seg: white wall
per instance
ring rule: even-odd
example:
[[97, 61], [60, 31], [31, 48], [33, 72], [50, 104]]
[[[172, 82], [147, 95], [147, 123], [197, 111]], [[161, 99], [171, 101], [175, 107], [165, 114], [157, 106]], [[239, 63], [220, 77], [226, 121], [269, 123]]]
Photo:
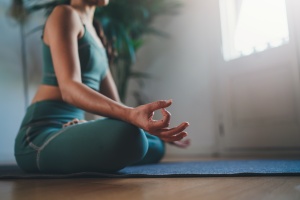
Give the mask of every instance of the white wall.
[[[221, 50], [218, 42], [218, 24], [211, 23], [219, 20], [219, 9], [217, 0], [181, 0], [182, 6], [179, 13], [173, 16], [161, 17], [155, 21], [155, 27], [160, 30], [166, 32], [170, 35], [169, 39], [153, 36], [146, 38], [147, 44], [138, 53], [138, 60], [135, 66], [139, 71], [144, 69], [154, 77], [146, 81], [142, 90], [151, 101], [173, 98], [174, 102], [173, 106], [169, 109], [172, 114], [172, 125], [174, 126], [183, 121], [187, 121], [191, 124], [188, 130], [192, 143], [191, 147], [187, 150], [183, 150], [168, 146], [168, 155], [180, 154], [185, 155], [212, 154], [216, 152], [217, 148], [215, 117], [215, 87], [216, 81], [214, 77], [214, 66], [209, 65], [212, 57], [211, 52]], [[138, 83], [132, 80], [131, 87], [136, 88]], [[134, 101], [130, 97], [128, 101]]]
[[[138, 60], [134, 69], [144, 70], [152, 75], [152, 79], [145, 81], [145, 86], [141, 89], [144, 94], [146, 94], [150, 101], [173, 98], [175, 104], [170, 108], [173, 118], [172, 126], [182, 121], [188, 121], [192, 124], [188, 129], [192, 143], [191, 149], [183, 150], [168, 146], [167, 155], [193, 155], [204, 154], [208, 155], [221, 152], [220, 146], [222, 139], [218, 132], [218, 121], [222, 118], [220, 106], [221, 104], [218, 78], [220, 68], [225, 67], [224, 65], [219, 65], [218, 60], [222, 59], [222, 52], [221, 29], [219, 9], [219, 0], [179, 0], [183, 5], [179, 14], [171, 17], [162, 17], [156, 20], [155, 27], [168, 33], [172, 37], [168, 39], [150, 36], [145, 40], [149, 42], [138, 52]], [[294, 17], [293, 21], [295, 29], [289, 31], [295, 33], [298, 47], [300, 44], [300, 27], [298, 24], [300, 17], [297, 10], [300, 5], [299, 0], [288, 0], [288, 2], [293, 4], [295, 9], [293, 12]], [[135, 89], [139, 88], [137, 81], [131, 81], [131, 88], [130, 93]], [[134, 102], [134, 98], [130, 97], [127, 102]], [[257, 154], [258, 152], [251, 151], [252, 154]], [[298, 61], [299, 59], [299, 47], [298, 49]]]
[[[0, 126], [2, 131], [0, 133], [0, 164], [5, 163], [14, 163], [15, 161], [13, 153], [14, 151], [14, 140], [23, 117], [25, 113], [25, 102], [23, 84], [23, 77], [22, 72], [20, 28], [18, 24], [7, 15], [8, 9], [10, 5], [10, 1], [1, 0], [0, 3], [0, 31], [1, 35], [0, 40], [0, 113]], [[40, 36], [40, 32], [30, 35], [26, 39], [27, 46], [28, 70], [28, 79], [30, 80], [29, 87], [29, 101], [31, 99], [40, 79], [41, 65], [41, 47], [38, 39]], [[25, 31], [28, 31], [37, 24], [41, 23], [42, 19], [41, 14], [38, 14], [41, 16], [30, 19]]]
[[14, 162], [13, 151], [14, 137], [15, 137], [20, 121], [24, 112], [24, 101], [22, 84], [21, 61], [19, 58], [20, 56], [20, 49], [19, 45], [20, 43], [19, 30], [18, 26], [14, 25], [13, 21], [9, 21], [5, 15], [7, 4], [2, 3], [0, 7], [0, 25], [1, 29], [0, 46], [1, 46], [0, 51], [0, 92], [1, 98], [0, 111], [1, 109], [0, 116], [1, 129], [0, 136], [1, 137], [0, 144], [0, 163], [7, 162]]

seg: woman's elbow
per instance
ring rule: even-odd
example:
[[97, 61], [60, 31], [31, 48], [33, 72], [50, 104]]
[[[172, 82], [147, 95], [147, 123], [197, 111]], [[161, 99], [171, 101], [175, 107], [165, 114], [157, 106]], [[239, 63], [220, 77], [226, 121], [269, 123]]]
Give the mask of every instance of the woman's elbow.
[[71, 98], [72, 100], [71, 95], [67, 90], [62, 90], [61, 88], [61, 94], [62, 100], [68, 103], [71, 103]]
[[64, 84], [60, 84], [60, 89], [62, 100], [68, 103], [72, 103], [74, 98], [74, 94], [76, 91], [74, 86], [75, 84], [71, 82], [70, 83], [66, 83], [66, 81]]

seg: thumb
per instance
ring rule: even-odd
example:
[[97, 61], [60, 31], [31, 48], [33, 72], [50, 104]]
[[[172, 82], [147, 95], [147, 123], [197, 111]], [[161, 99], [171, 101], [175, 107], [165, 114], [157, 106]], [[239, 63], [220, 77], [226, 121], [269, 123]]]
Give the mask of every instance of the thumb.
[[168, 107], [172, 104], [172, 100], [171, 99], [169, 100], [162, 100], [150, 103], [149, 106], [151, 110], [152, 111], [153, 111], [164, 108]]

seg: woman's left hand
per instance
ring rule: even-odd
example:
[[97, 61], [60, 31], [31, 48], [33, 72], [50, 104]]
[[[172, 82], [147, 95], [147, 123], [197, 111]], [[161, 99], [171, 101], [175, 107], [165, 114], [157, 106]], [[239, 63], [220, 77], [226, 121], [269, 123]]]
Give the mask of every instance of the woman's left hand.
[[[164, 101], [162, 100], [139, 106], [130, 110], [129, 114], [126, 115], [127, 117], [126, 121], [140, 128], [141, 128], [149, 133], [158, 137], [165, 142], [170, 142], [179, 141], [188, 135], [185, 129], [189, 126], [189, 122], [183, 122], [177, 126], [170, 128], [169, 126], [170, 124], [171, 114], [165, 109], [172, 104], [172, 100]], [[154, 113], [156, 110], [160, 110], [162, 114], [162, 119], [158, 120], [153, 120]]]

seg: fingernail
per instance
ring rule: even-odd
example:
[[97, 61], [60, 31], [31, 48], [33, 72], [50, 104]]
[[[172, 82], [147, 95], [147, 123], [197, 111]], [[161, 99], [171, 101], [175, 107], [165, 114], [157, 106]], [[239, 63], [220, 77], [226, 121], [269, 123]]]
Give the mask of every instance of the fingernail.
[[170, 99], [165, 102], [170, 103], [172, 102], [172, 99]]
[[184, 128], [185, 127], [188, 127], [190, 125], [187, 123], [183, 123]]

